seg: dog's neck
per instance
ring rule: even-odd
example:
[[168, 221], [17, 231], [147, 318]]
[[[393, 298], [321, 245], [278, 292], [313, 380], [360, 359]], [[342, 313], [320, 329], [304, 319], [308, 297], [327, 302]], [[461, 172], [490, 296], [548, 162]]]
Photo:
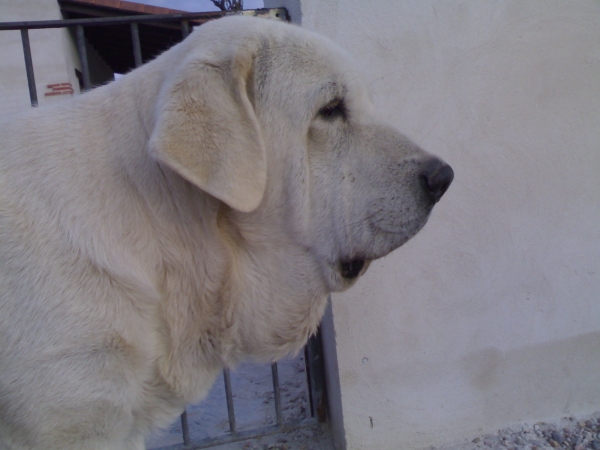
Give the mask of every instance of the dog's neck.
[[[239, 220], [234, 220], [238, 227], [235, 240], [228, 239], [229, 252], [232, 256], [227, 282], [223, 293], [226, 302], [234, 304], [235, 317], [231, 318], [236, 345], [224, 354], [227, 364], [237, 364], [242, 354], [260, 361], [274, 361], [301, 349], [311, 333], [315, 332], [323, 313], [327, 294], [324, 283], [319, 282], [321, 277], [318, 266], [310, 254], [284, 234], [274, 235], [274, 230], [282, 228], [275, 226], [267, 231], [264, 226], [256, 227]], [[270, 221], [285, 220], [273, 214]], [[267, 240], [264, 233], [270, 233]], [[264, 223], [261, 218], [257, 223]], [[239, 214], [229, 211], [233, 215]]]
[[[123, 199], [103, 192], [105, 200], [101, 206], [95, 192], [82, 184], [79, 201], [96, 202], [106, 220], [101, 223], [88, 223], [80, 236], [82, 249], [99, 236], [107, 241], [100, 248], [111, 248], [111, 255], [93, 251], [85, 252], [95, 257], [94, 264], [101, 270], [109, 270], [117, 283], [141, 288], [136, 295], [145, 296], [147, 309], [140, 313], [154, 316], [156, 329], [137, 332], [140, 338], [169, 343], [156, 351], [159, 374], [174, 391], [187, 401], [201, 397], [221, 368], [239, 363], [243, 355], [266, 361], [272, 361], [301, 349], [310, 333], [315, 331], [325, 306], [327, 293], [321, 283], [315, 283], [317, 267], [305, 250], [285, 236], [272, 236], [273, 230], [267, 231], [251, 224], [260, 223], [229, 209], [150, 157], [147, 146], [154, 124], [154, 106], [164, 80], [149, 73], [155, 70], [153, 65], [166, 64], [159, 58], [128, 77], [84, 95], [79, 99], [80, 111], [108, 124], [108, 129], [119, 129], [121, 133], [93, 136], [98, 156], [98, 173], [102, 173], [100, 165], [119, 169], [103, 171], [114, 175], [103, 184], [118, 187], [129, 195]], [[270, 211], [268, 220], [286, 220], [281, 211]], [[109, 125], [126, 121], [132, 126], [125, 129]], [[108, 99], [99, 107], [95, 95]], [[152, 338], [153, 333], [161, 333], [165, 339]], [[267, 246], [263, 235], [269, 233]], [[130, 203], [116, 205], [117, 201]]]
[[[200, 378], [189, 375], [200, 371], [207, 374], [217, 373], [223, 366], [234, 367], [244, 356], [263, 361], [273, 361], [300, 350], [311, 333], [316, 331], [326, 303], [326, 292], [323, 283], [319, 283], [318, 267], [306, 250], [293, 243], [286, 235], [274, 236], [273, 232], [252, 224], [264, 222], [232, 210], [166, 169], [164, 169], [165, 186], [161, 202], [170, 205], [154, 214], [167, 214], [157, 221], [157, 242], [162, 242], [161, 261], [164, 278], [160, 286], [161, 297], [158, 315], [162, 331], [169, 336], [170, 347], [163, 350], [161, 375], [186, 398], [193, 398], [203, 393], [204, 387], [195, 384]], [[186, 230], [178, 230], [174, 224], [186, 222]], [[197, 255], [213, 255], [210, 260], [202, 259]], [[285, 220], [274, 215], [270, 220]], [[264, 233], [271, 233], [267, 241]]]

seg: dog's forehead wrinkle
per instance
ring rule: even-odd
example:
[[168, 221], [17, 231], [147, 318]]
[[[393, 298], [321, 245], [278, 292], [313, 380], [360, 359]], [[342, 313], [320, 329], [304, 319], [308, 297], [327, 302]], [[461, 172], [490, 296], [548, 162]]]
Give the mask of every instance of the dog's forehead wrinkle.
[[[341, 88], [346, 89], [346, 84], [353, 84], [358, 77], [358, 71], [351, 67], [351, 61], [334, 54], [321, 47], [311, 40], [296, 42], [292, 41], [278, 42], [267, 42], [262, 46], [257, 59], [258, 63], [258, 71], [267, 76], [266, 68], [277, 65], [279, 69], [275, 75], [279, 75], [277, 82], [288, 80], [294, 80], [300, 74], [307, 79], [308, 84], [312, 84], [308, 80], [313, 79], [316, 86], [325, 90], [327, 87], [336, 89]], [[288, 83], [292, 88], [302, 86], [297, 83]], [[336, 92], [335, 95], [344, 95]]]

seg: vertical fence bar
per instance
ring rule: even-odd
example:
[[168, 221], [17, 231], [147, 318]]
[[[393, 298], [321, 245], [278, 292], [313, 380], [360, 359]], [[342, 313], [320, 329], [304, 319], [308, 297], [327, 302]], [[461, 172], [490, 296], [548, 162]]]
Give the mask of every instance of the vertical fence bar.
[[184, 445], [190, 445], [191, 439], [190, 441], [189, 427], [187, 415], [187, 411], [185, 409], [181, 416], [182, 434]]
[[231, 384], [230, 373], [229, 369], [224, 369], [223, 374], [224, 372], [224, 378], [226, 395], [228, 414], [229, 417], [230, 431], [233, 436], [237, 433], [236, 428], [236, 424], [234, 411], [232, 389]]
[[28, 30], [27, 28], [20, 29], [23, 48], [24, 56], [25, 60], [26, 72], [28, 83], [31, 105], [35, 108], [38, 104], [37, 93], [35, 82], [32, 60], [29, 37]]
[[84, 91], [90, 90], [92, 86], [91, 85], [89, 69], [85, 41], [84, 30], [82, 25], [76, 25], [76, 33], [77, 47], [79, 55], [81, 62], [83, 81]]
[[325, 379], [325, 373], [323, 355], [321, 340], [320, 329], [316, 335], [312, 336], [307, 343], [305, 349], [305, 353], [307, 373], [307, 377], [311, 407], [311, 415], [319, 420], [319, 422], [325, 422], [326, 418], [326, 404]]
[[283, 425], [282, 412], [281, 399], [279, 382], [278, 371], [277, 363], [273, 363], [271, 366], [273, 386], [275, 405], [276, 418], [277, 426], [281, 427]]
[[183, 20], [181, 21], [181, 25], [182, 35], [183, 39], [186, 39], [190, 33], [189, 28], [189, 21], [187, 20]]
[[136, 68], [141, 66], [142, 64], [141, 44], [140, 43], [138, 24], [135, 22], [130, 23], [133, 47], [135, 66]]
[[313, 391], [311, 379], [311, 368], [309, 364], [310, 359], [308, 349], [308, 342], [304, 349], [304, 353], [306, 373], [306, 378], [308, 390], [310, 409], [310, 413], [311, 417], [315, 417], [315, 411], [316, 413], [315, 404], [315, 400], [313, 397]]

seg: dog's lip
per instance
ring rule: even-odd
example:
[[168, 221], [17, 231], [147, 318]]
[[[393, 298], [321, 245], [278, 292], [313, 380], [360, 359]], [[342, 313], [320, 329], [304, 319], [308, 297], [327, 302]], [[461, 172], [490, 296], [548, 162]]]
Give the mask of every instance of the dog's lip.
[[392, 229], [382, 226], [377, 222], [373, 222], [369, 223], [370, 228], [374, 234], [381, 236], [386, 235], [394, 239], [396, 243], [393, 247], [382, 253], [368, 255], [368, 259], [375, 260], [386, 256], [391, 252], [402, 246], [416, 235], [424, 227], [431, 215], [433, 208], [433, 204], [424, 216], [411, 222], [406, 222]]
[[348, 279], [353, 279], [358, 277], [362, 271], [367, 261], [365, 258], [354, 258], [347, 260], [341, 260], [339, 266], [340, 273], [343, 278]]

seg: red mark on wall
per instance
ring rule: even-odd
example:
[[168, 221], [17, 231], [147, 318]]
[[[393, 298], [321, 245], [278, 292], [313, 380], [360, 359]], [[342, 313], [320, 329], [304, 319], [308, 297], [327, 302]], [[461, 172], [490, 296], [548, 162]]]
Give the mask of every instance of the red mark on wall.
[[71, 83], [59, 83], [55, 84], [50, 84], [46, 87], [51, 91], [45, 93], [45, 96], [67, 95], [75, 93]]

